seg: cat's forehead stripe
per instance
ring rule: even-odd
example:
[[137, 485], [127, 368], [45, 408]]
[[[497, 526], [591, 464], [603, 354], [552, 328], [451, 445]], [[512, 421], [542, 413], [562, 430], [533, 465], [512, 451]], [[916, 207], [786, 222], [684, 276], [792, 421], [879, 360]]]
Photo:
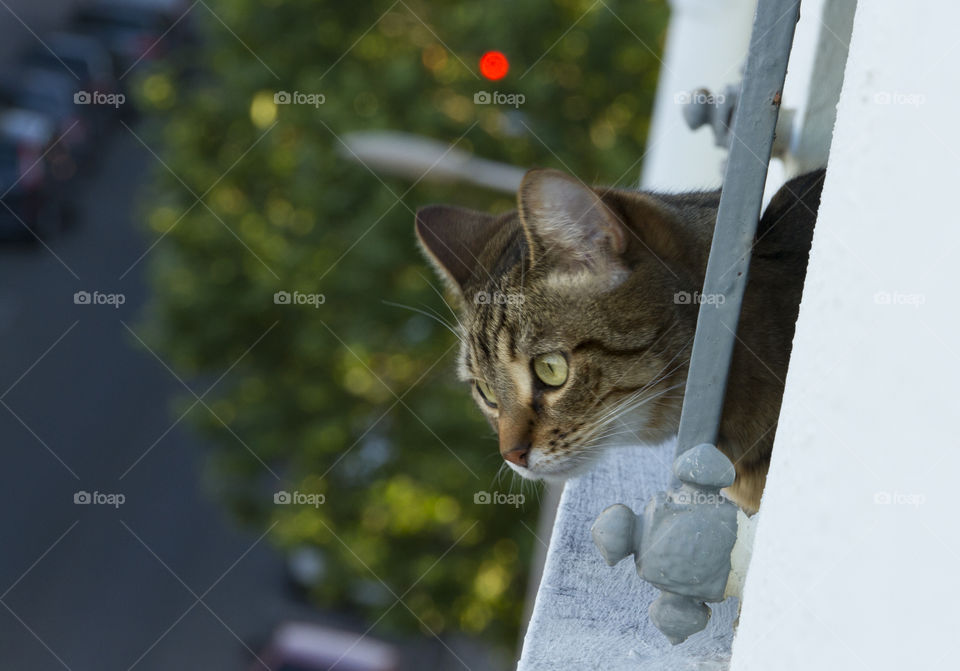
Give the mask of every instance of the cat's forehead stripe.
[[474, 349], [477, 354], [478, 363], [482, 364], [490, 361], [490, 350], [482, 333], [475, 333], [473, 337], [474, 345]]
[[491, 305], [488, 303], [482, 305], [480, 314], [479, 327], [477, 331], [477, 338], [482, 346], [482, 352], [486, 361], [489, 362], [492, 357], [492, 349], [489, 343], [492, 342], [488, 329], [492, 314]]
[[499, 339], [500, 334], [506, 321], [507, 315], [507, 311], [504, 306], [500, 311], [499, 317], [493, 334], [495, 339]]
[[[475, 344], [478, 348], [482, 359], [481, 363], [489, 363], [493, 360], [497, 345], [497, 338], [498, 330], [491, 331], [490, 325], [494, 318], [494, 313], [499, 312], [498, 307], [490, 304], [482, 304], [478, 312], [477, 327], [473, 335]], [[502, 325], [502, 320], [498, 324], [498, 328]]]

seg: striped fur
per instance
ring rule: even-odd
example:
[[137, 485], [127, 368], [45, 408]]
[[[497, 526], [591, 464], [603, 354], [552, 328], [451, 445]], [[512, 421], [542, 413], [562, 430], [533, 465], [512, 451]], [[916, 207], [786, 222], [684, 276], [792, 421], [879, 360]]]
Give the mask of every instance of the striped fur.
[[[602, 450], [616, 444], [657, 444], [676, 434], [698, 307], [690, 298], [701, 290], [720, 193], [655, 194], [603, 188], [590, 189], [557, 171], [531, 171], [521, 187], [517, 211], [495, 216], [436, 205], [418, 212], [417, 231], [423, 249], [461, 302], [462, 344], [458, 365], [460, 379], [471, 384], [479, 407], [499, 434], [502, 454], [524, 448], [525, 464], [508, 464], [526, 478], [563, 479], [581, 473]], [[771, 450], [823, 174], [823, 170], [792, 180], [776, 195], [760, 223], [729, 384], [719, 448], [736, 464], [738, 478], [730, 493], [747, 511], [758, 508]], [[538, 380], [531, 364], [536, 355], [559, 352], [568, 360], [569, 377], [561, 387], [549, 387]], [[483, 379], [496, 394], [496, 409], [484, 402], [474, 383]]]

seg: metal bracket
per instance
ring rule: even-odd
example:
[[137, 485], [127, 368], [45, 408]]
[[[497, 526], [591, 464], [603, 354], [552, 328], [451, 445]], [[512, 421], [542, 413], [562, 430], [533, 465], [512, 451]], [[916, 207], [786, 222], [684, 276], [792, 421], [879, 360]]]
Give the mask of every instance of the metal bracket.
[[740, 85], [726, 85], [720, 94], [714, 94], [704, 87], [691, 92], [686, 96], [682, 111], [684, 119], [691, 130], [695, 130], [705, 125], [709, 125], [713, 132], [716, 146], [729, 148], [734, 115], [740, 90]]
[[664, 592], [650, 607], [650, 618], [674, 645], [706, 627], [711, 612], [705, 602], [719, 602], [725, 600], [731, 575], [740, 575], [744, 567], [734, 565], [731, 556], [738, 537], [738, 508], [719, 492], [734, 483], [734, 465], [714, 446], [703, 444], [684, 452], [674, 461], [674, 473], [681, 483], [679, 487], [659, 493], [650, 500], [640, 517], [624, 504], [611, 505], [598, 517], [591, 529], [593, 539], [607, 563], [612, 566], [633, 554], [638, 575]]
[[[732, 141], [732, 128], [740, 93], [740, 84], [724, 86], [721, 93], [715, 94], [705, 88], [696, 89], [685, 95], [682, 112], [685, 122], [692, 131], [704, 126], [709, 126], [713, 132], [716, 146], [729, 149]], [[792, 138], [795, 110], [781, 107], [776, 127], [772, 149], [772, 156], [779, 158], [785, 157], [789, 151]]]

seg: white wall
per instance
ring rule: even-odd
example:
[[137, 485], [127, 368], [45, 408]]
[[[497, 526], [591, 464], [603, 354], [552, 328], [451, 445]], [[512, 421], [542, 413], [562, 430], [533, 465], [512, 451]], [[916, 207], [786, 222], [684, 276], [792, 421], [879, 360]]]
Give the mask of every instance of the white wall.
[[736, 671], [956, 669], [955, 642], [960, 618], [955, 601], [960, 594], [960, 519], [957, 514], [957, 480], [960, 473], [960, 406], [956, 385], [960, 378], [960, 317], [956, 300], [960, 229], [955, 215], [960, 155], [956, 69], [960, 5], [922, 0], [911, 3], [859, 2], [828, 174], [810, 262], [778, 433], [731, 668]]
[[719, 187], [722, 180], [722, 164], [728, 152], [715, 146], [713, 132], [705, 126], [692, 133], [684, 121], [679, 97], [702, 86], [718, 94], [726, 84], [737, 83], [743, 78], [741, 70], [748, 46], [756, 0], [671, 0], [671, 16], [659, 79], [647, 149], [644, 157], [641, 184], [645, 188], [672, 192]]

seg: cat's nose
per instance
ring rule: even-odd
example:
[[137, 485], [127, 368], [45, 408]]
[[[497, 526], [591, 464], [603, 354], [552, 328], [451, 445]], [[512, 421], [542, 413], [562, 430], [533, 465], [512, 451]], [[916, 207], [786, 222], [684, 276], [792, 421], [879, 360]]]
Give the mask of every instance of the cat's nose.
[[531, 445], [531, 429], [534, 419], [528, 410], [518, 408], [513, 410], [507, 409], [502, 410], [498, 421], [499, 449], [500, 453], [505, 460], [518, 466], [527, 467], [528, 463], [528, 456]]
[[504, 459], [519, 466], [526, 467], [527, 465], [527, 458], [529, 450], [529, 445], [522, 445], [524, 446], [517, 447], [509, 451], [502, 455]]

